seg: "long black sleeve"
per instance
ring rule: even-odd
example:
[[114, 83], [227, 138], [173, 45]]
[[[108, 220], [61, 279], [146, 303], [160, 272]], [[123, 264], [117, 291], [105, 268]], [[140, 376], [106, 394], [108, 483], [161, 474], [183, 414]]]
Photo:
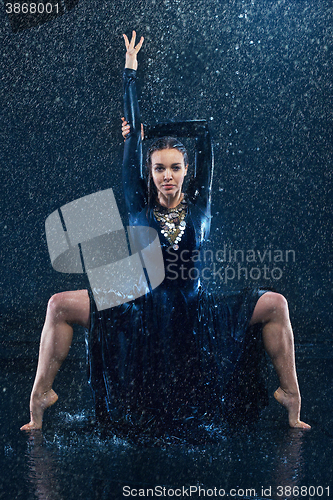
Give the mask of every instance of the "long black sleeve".
[[130, 217], [138, 213], [144, 208], [146, 201], [146, 194], [147, 188], [143, 177], [142, 162], [141, 120], [137, 96], [136, 85], [135, 81], [136, 77], [136, 70], [125, 69], [123, 75], [124, 97], [124, 115], [125, 119], [130, 125], [130, 132], [126, 139], [124, 147], [123, 166], [122, 171], [123, 189], [125, 198], [126, 206]]

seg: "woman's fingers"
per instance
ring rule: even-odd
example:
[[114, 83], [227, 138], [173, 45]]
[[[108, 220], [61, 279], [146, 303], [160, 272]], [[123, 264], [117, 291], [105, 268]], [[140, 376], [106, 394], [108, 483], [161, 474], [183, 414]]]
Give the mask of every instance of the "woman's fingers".
[[137, 53], [139, 52], [142, 46], [144, 41], [144, 37], [142, 36], [139, 42], [136, 46], [135, 49]]
[[132, 36], [130, 44], [130, 48], [133, 49], [135, 47], [136, 33], [133, 29], [132, 34]]
[[123, 136], [125, 140], [127, 136], [130, 131], [130, 126], [127, 121], [126, 121], [124, 117], [121, 118], [122, 122], [122, 136]]
[[128, 50], [130, 43], [126, 34], [123, 34], [123, 36], [125, 43], [126, 49]]
[[122, 129], [122, 133], [123, 137], [126, 137], [130, 131], [130, 127], [129, 125], [127, 126], [123, 126]]
[[142, 37], [137, 45], [135, 45], [136, 37], [136, 33], [133, 29], [131, 40], [130, 42], [126, 34], [123, 34], [123, 37], [125, 42], [126, 50], [131, 53], [135, 53], [134, 52], [137, 54], [140, 50], [144, 41], [144, 37]]
[[122, 119], [122, 130], [126, 128], [129, 128], [130, 126], [127, 121], [123, 118]]
[[141, 48], [144, 40], [144, 37], [142, 37], [137, 45], [135, 45], [136, 39], [136, 31], [133, 30], [132, 32], [132, 36], [131, 41], [129, 45], [130, 49], [134, 49], [137, 53]]

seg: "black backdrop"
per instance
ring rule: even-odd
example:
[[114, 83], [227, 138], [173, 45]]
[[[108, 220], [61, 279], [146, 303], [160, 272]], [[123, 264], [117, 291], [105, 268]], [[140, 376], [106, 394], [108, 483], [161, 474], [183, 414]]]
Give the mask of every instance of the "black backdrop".
[[[74, 8], [58, 18], [35, 27], [14, 32], [4, 8], [0, 8], [0, 93], [1, 236], [1, 281], [2, 341], [38, 341], [48, 298], [55, 292], [87, 286], [86, 277], [56, 273], [50, 265], [44, 229], [45, 217], [65, 203], [102, 189], [113, 187], [119, 207], [123, 211], [120, 177], [122, 146], [120, 119], [122, 112], [121, 76], [124, 60], [122, 31], [130, 35], [132, 28], [145, 37], [145, 46], [139, 56], [139, 84], [143, 120], [148, 123], [176, 119], [205, 118], [211, 122], [215, 140], [215, 172], [213, 194], [213, 220], [210, 246], [215, 252], [220, 249], [267, 252], [294, 250], [295, 259], [274, 264], [264, 261], [269, 268], [280, 267], [279, 279], [229, 279], [231, 288], [255, 285], [274, 287], [286, 296], [289, 302], [297, 343], [327, 344], [331, 342], [332, 300], [330, 273], [331, 269], [332, 91], [332, 9], [330, 1], [318, 0], [242, 0], [170, 0], [128, 1], [80, 0]], [[224, 285], [218, 276], [209, 286], [223, 289]], [[253, 266], [263, 268], [259, 261], [246, 264], [249, 273]]]

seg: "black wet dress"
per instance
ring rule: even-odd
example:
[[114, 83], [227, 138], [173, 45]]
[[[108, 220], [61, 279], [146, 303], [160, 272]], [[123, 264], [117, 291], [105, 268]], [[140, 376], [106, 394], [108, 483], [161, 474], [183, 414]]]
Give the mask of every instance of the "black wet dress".
[[[261, 368], [264, 357], [260, 327], [248, 327], [257, 300], [264, 291], [253, 289], [236, 293], [222, 294], [208, 293], [203, 286], [202, 274], [205, 263], [197, 256], [209, 234], [210, 222], [210, 198], [212, 167], [212, 151], [206, 122], [192, 122], [174, 125], [182, 135], [194, 136], [196, 143], [196, 162], [194, 175], [190, 181], [184, 201], [174, 210], [169, 211], [158, 205], [150, 206], [146, 201], [147, 187], [142, 175], [142, 151], [140, 132], [140, 118], [135, 85], [136, 71], [125, 69], [124, 74], [124, 94], [125, 118], [131, 125], [131, 131], [125, 143], [123, 171], [123, 187], [129, 214], [129, 225], [151, 226], [158, 232], [164, 259], [166, 276], [163, 282], [149, 293], [132, 301], [106, 310], [98, 311], [90, 290], [91, 312], [91, 325], [86, 338], [90, 386], [93, 392], [97, 419], [122, 435], [133, 436], [147, 435], [154, 436], [178, 435], [183, 437], [199, 429], [213, 429], [225, 422], [249, 421], [257, 417], [261, 408], [267, 404], [267, 393]], [[170, 213], [175, 226], [181, 229], [180, 238], [170, 243], [164, 222]], [[166, 126], [155, 127], [152, 135], [164, 135]]]

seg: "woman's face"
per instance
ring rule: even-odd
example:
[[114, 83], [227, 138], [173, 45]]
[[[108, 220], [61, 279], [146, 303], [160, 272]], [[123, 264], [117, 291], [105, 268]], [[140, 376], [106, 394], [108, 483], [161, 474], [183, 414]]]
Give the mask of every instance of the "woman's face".
[[152, 177], [158, 192], [158, 194], [168, 198], [177, 196], [181, 192], [184, 178], [187, 173], [188, 165], [184, 165], [184, 158], [182, 153], [173, 147], [172, 149], [165, 149], [153, 152], [151, 156], [152, 170]]

